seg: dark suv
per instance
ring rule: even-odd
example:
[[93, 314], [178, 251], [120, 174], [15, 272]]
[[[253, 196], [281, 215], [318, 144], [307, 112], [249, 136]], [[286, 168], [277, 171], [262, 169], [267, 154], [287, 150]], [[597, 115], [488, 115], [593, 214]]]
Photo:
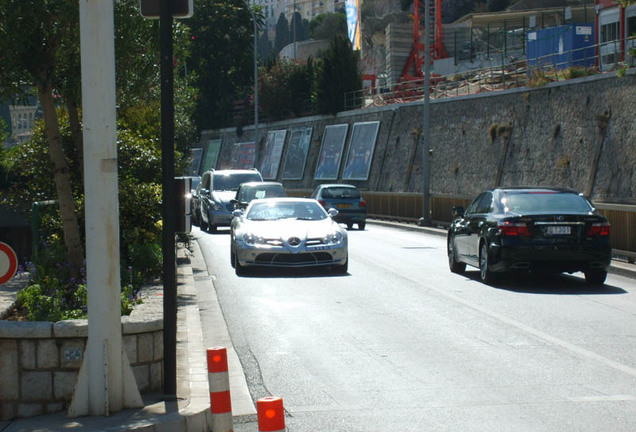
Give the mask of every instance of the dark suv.
[[195, 216], [203, 231], [216, 232], [218, 226], [229, 226], [232, 218], [232, 213], [235, 206], [230, 202], [236, 197], [236, 191], [242, 183], [257, 181], [263, 181], [262, 177], [258, 170], [254, 169], [238, 169], [234, 170], [213, 170], [205, 172], [202, 176], [201, 181], [197, 188], [197, 195], [198, 201], [195, 211]]

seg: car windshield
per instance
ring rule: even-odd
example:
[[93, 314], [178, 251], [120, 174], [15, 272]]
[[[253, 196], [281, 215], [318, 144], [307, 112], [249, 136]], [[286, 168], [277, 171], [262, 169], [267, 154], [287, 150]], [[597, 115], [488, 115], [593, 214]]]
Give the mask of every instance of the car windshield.
[[246, 215], [246, 219], [254, 221], [268, 221], [284, 219], [311, 220], [322, 220], [328, 217], [325, 212], [319, 204], [312, 202], [263, 202], [253, 204]]
[[257, 173], [244, 173], [222, 174], [214, 174], [213, 186], [213, 190], [217, 191], [230, 190], [237, 190], [240, 184], [251, 181], [257, 181], [261, 180]]
[[286, 195], [285, 190], [279, 185], [260, 185], [258, 186], [242, 188], [241, 195], [239, 199], [242, 202], [248, 202], [254, 199], [258, 199], [278, 197], [285, 197]]
[[359, 191], [355, 188], [345, 187], [330, 187], [322, 189], [322, 197], [326, 199], [331, 198], [335, 198], [340, 199], [344, 198], [351, 199], [359, 199], [360, 195]]
[[520, 214], [547, 213], [588, 212], [593, 210], [588, 201], [583, 197], [574, 193], [566, 192], [555, 192], [548, 191], [544, 192], [521, 192], [505, 193], [501, 201], [505, 213], [510, 212]]

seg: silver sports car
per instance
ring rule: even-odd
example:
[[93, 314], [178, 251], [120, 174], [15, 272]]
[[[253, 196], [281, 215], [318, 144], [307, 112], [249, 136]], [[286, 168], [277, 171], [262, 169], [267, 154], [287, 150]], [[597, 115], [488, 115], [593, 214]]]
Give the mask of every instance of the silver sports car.
[[245, 210], [236, 210], [231, 225], [231, 263], [237, 275], [243, 275], [248, 267], [254, 266], [273, 267], [299, 267], [330, 266], [336, 273], [345, 274], [348, 269], [348, 253], [347, 232], [331, 218], [337, 213], [334, 209], [327, 212], [315, 199], [295, 198], [254, 199]]

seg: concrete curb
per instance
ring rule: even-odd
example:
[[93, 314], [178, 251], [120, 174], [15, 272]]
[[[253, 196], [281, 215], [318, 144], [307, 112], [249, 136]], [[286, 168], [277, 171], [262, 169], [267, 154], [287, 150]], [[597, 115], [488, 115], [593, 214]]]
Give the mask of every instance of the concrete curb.
[[[443, 236], [447, 236], [447, 231], [445, 228], [431, 227], [422, 227], [413, 223], [409, 223], [375, 219], [367, 219], [367, 223], [372, 224], [396, 228], [406, 230], [424, 232], [435, 235]], [[636, 279], [636, 264], [632, 264], [619, 260], [613, 259], [611, 263], [610, 272], [611, 273], [627, 277]]]

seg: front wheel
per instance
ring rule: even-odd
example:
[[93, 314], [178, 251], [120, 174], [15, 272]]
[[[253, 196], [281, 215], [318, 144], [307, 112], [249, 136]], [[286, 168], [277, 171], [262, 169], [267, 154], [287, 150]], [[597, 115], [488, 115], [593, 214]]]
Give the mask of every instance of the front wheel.
[[357, 225], [359, 230], [364, 230], [366, 225], [366, 223], [364, 222], [359, 222]]
[[238, 254], [234, 251], [234, 264], [233, 266], [235, 270], [235, 274], [238, 276], [245, 276], [247, 273], [247, 269], [245, 266], [241, 265], [238, 258]]
[[461, 262], [457, 261], [457, 255], [456, 250], [453, 239], [449, 237], [447, 244], [447, 252], [448, 256], [449, 266], [451, 272], [460, 274], [464, 273], [466, 267], [466, 263]]
[[348, 258], [347, 261], [342, 265], [336, 265], [332, 266], [332, 271], [337, 274], [341, 274], [342, 275], [347, 274], [348, 270]]
[[606, 279], [607, 275], [607, 271], [601, 270], [592, 270], [584, 273], [587, 284], [594, 286], [599, 286], [603, 285]]
[[490, 285], [495, 282], [495, 274], [491, 271], [488, 256], [488, 248], [485, 240], [481, 245], [480, 250], [479, 264], [480, 266], [480, 277], [483, 283]]

